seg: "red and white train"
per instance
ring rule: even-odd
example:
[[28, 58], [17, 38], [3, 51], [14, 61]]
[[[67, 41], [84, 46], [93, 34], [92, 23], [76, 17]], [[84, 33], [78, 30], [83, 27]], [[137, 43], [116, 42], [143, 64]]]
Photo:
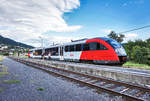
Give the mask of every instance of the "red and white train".
[[101, 37], [97, 37], [99, 38], [85, 39], [84, 39], [73, 41], [72, 42], [59, 45], [56, 45], [44, 48], [34, 49], [30, 50], [28, 56], [32, 58], [42, 58], [44, 55], [44, 58], [51, 59], [59, 60], [72, 61], [89, 61], [94, 63], [105, 64], [121, 64], [127, 61], [127, 55], [124, 49], [121, 44], [114, 40], [109, 38]]

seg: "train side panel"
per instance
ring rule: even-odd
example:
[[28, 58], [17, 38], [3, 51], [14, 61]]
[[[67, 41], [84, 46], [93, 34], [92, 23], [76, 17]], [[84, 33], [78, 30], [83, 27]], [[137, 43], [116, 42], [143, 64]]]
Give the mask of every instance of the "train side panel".
[[87, 40], [86, 43], [97, 42], [103, 45], [108, 49], [106, 50], [97, 50], [91, 51], [93, 50], [87, 51], [82, 51], [80, 59], [83, 60], [92, 60], [96, 61], [96, 60], [104, 62], [106, 61], [110, 62], [109, 61], [119, 62], [119, 59], [113, 48], [107, 43], [103, 40], [99, 39], [89, 39], [91, 40]]

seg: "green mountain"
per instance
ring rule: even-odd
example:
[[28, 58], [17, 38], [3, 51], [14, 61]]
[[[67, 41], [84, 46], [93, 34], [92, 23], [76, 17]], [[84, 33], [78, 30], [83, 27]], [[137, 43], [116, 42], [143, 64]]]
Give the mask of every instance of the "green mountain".
[[26, 48], [34, 48], [34, 47], [23, 43], [17, 42], [11, 39], [7, 38], [4, 37], [0, 35], [0, 44], [2, 44], [14, 46], [18, 46]]

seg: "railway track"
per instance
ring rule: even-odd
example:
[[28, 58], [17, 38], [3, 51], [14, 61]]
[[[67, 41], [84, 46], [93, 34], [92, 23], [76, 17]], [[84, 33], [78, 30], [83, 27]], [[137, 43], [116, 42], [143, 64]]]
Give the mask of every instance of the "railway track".
[[[92, 88], [107, 92], [107, 93], [111, 93], [113, 95], [118, 96], [122, 96], [123, 101], [150, 101], [150, 88], [142, 86], [130, 84], [128, 83], [117, 81], [105, 78], [91, 75], [86, 74], [72, 71], [66, 70], [59, 68], [49, 67], [51, 66], [40, 64], [42, 63], [37, 63], [29, 61], [23, 59], [15, 58], [10, 58], [12, 59], [25, 64], [42, 70], [49, 73], [59, 76], [63, 77], [72, 81], [74, 81], [78, 83], [80, 83]], [[142, 97], [145, 96], [147, 97]]]

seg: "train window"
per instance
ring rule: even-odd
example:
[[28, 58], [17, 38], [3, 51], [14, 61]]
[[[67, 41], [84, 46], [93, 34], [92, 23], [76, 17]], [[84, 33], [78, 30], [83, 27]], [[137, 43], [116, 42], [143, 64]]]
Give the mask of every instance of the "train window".
[[46, 48], [45, 51], [45, 55], [48, 55], [50, 53], [51, 49], [52, 48]]
[[56, 47], [55, 50], [56, 51], [55, 55], [58, 56], [59, 55], [58, 52], [58, 47]]
[[38, 55], [42, 55], [42, 50], [35, 50], [35, 54]]
[[76, 51], [81, 51], [81, 44], [76, 44], [75, 52]]
[[52, 47], [50, 51], [52, 56], [55, 55], [54, 47], [53, 49]]
[[83, 45], [83, 51], [88, 51], [90, 48], [88, 43], [84, 44]]
[[68, 52], [69, 50], [69, 46], [65, 46], [65, 52]]
[[106, 48], [103, 44], [102, 47], [103, 50], [108, 50], [107, 47]]
[[90, 50], [97, 50], [96, 45], [97, 47], [97, 42], [91, 42], [90, 44], [89, 42], [90, 48]]
[[54, 47], [56, 48], [52, 48], [51, 51], [51, 55], [54, 56], [58, 56], [59, 55], [58, 52], [58, 47]]
[[97, 42], [91, 42], [90, 44], [89, 42], [91, 52], [93, 50], [107, 50], [107, 48], [103, 45]]
[[70, 47], [70, 51], [74, 51], [75, 49], [74, 50], [74, 45], [71, 45]]
[[50, 48], [46, 48], [45, 51], [46, 52], [50, 51]]
[[99, 43], [97, 43], [96, 48], [96, 50], [107, 50], [107, 48], [103, 45]]
[[96, 45], [96, 49], [99, 50], [101, 50], [101, 46], [100, 43], [97, 43]]

